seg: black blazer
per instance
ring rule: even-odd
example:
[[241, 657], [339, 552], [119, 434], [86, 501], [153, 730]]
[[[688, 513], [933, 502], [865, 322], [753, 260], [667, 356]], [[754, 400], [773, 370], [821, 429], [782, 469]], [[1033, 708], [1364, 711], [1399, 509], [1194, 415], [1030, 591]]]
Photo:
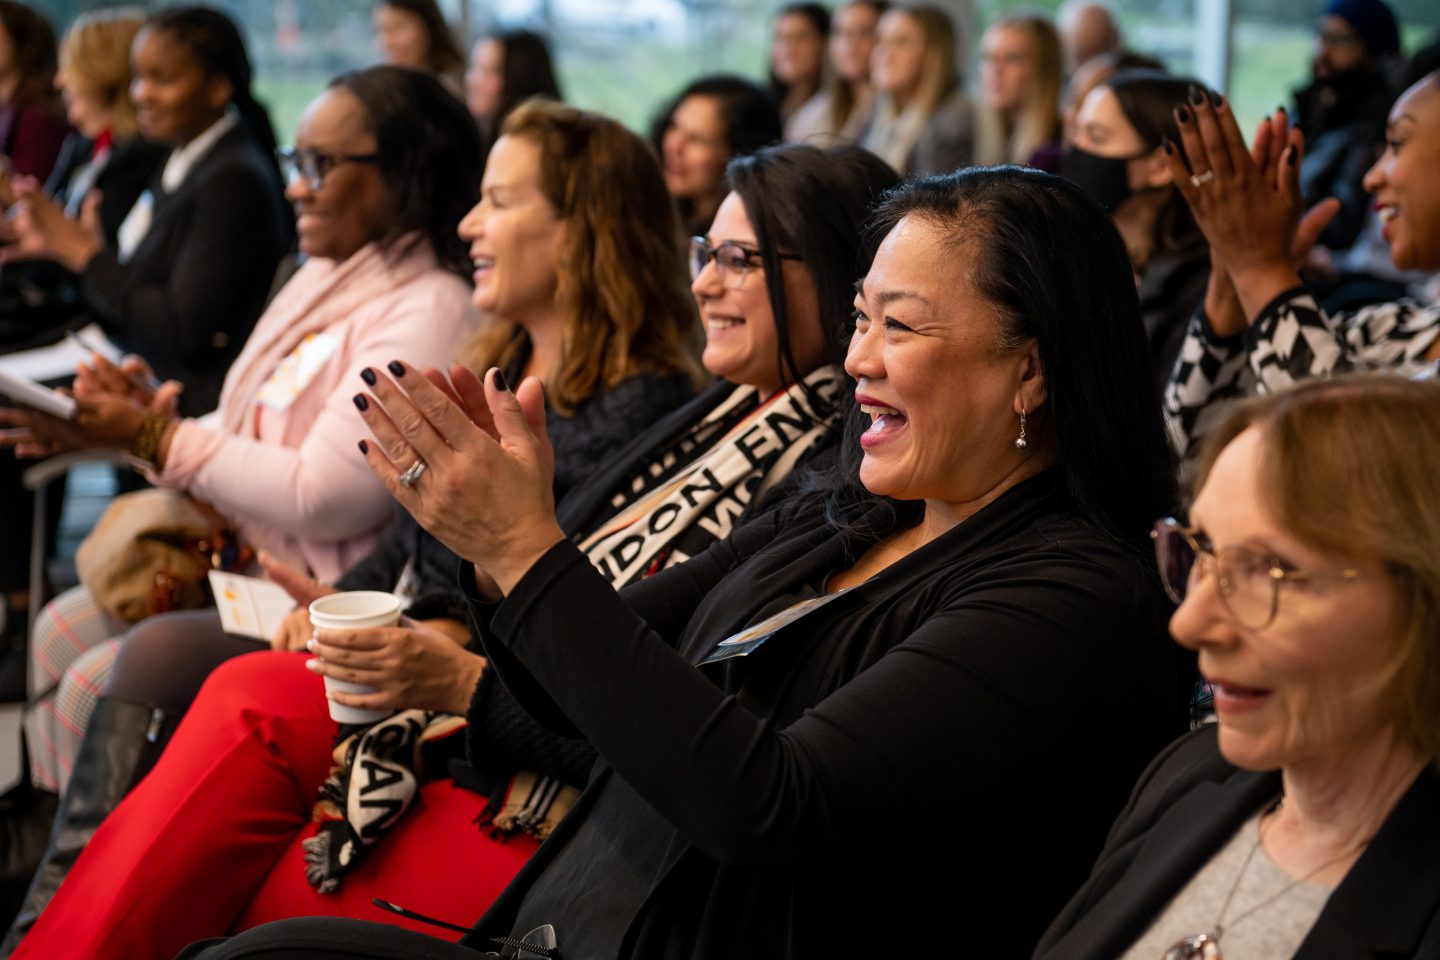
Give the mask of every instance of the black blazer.
[[[636, 912], [617, 915], [601, 889], [574, 892], [628, 928], [622, 955], [648, 958], [833, 957], [855, 952], [953, 955], [962, 945], [984, 957], [1026, 957], [1046, 922], [1083, 874], [1147, 749], [1181, 726], [1176, 649], [1164, 634], [1167, 610], [1153, 573], [1140, 558], [1076, 519], [1054, 477], [1040, 476], [1015, 487], [974, 517], [774, 636], [747, 659], [695, 668], [717, 641], [815, 589], [830, 571], [848, 567], [877, 534], [830, 529], [815, 497], [772, 510], [693, 559], [615, 593], [571, 543], [559, 544], [540, 559], [498, 608], [473, 608], [492, 666], [531, 713], [555, 729], [583, 733], [604, 759], [576, 806], [465, 941], [508, 934], [529, 889], [562, 854], [606, 869], [618, 853], [574, 841], [592, 811], [621, 803], [628, 828], [660, 838], [668, 851]], [[562, 956], [589, 959], [566, 948], [569, 916], [555, 916]], [[885, 530], [879, 513], [872, 510], [871, 529]]]
[[[1247, 819], [1280, 797], [1280, 774], [1243, 771], [1227, 763], [1219, 753], [1214, 724], [1180, 738], [1156, 759], [1141, 778], [1128, 805], [1117, 822], [1090, 877], [1045, 934], [1034, 960], [1113, 960], [1136, 941], [1171, 900]], [[1431, 766], [1422, 773], [1329, 900], [1295, 956], [1295, 960], [1391, 960], [1440, 957], [1440, 772]]]
[[161, 165], [148, 184], [156, 199], [151, 228], [126, 264], [119, 263], [116, 247], [106, 247], [82, 272], [82, 290], [110, 335], [122, 346], [148, 359], [161, 379], [179, 379], [187, 387], [180, 400], [182, 414], [195, 415], [214, 409], [225, 373], [262, 312], [275, 267], [291, 245], [293, 225], [275, 166], [241, 125], [222, 136], [172, 195], [161, 189]]

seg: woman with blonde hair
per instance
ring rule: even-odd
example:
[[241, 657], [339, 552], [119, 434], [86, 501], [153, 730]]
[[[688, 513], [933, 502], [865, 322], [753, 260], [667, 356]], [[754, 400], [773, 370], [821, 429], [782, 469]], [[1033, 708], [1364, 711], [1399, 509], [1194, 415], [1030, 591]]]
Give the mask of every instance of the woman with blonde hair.
[[961, 88], [956, 63], [956, 33], [950, 17], [940, 8], [926, 5], [908, 5], [891, 9], [880, 18], [872, 64], [872, 81], [876, 94], [875, 109], [860, 144], [876, 153], [902, 175], [943, 173], [971, 163], [974, 137], [973, 107]]
[[820, 92], [799, 108], [786, 122], [785, 137], [787, 142], [806, 143], [817, 146], [854, 143], [863, 131], [872, 109], [873, 93], [870, 76], [879, 20], [891, 5], [886, 0], [851, 0], [836, 7], [831, 20], [831, 28], [827, 44], [829, 69]]
[[1059, 106], [1062, 83], [1062, 57], [1060, 37], [1048, 17], [1031, 13], [1015, 13], [999, 18], [984, 32], [980, 70], [982, 97], [978, 115], [978, 141], [975, 161], [984, 164], [1015, 163], [1054, 172], [1058, 169], [1062, 128]]
[[1214, 688], [1217, 719], [1168, 747], [1143, 775], [1088, 881], [1050, 929], [1035, 955], [1038, 960], [1247, 957], [1434, 957], [1440, 949], [1440, 672], [1440, 514], [1433, 495], [1440, 438], [1440, 385], [1383, 374], [1306, 382], [1293, 389], [1244, 401], [1207, 439], [1198, 466], [1199, 488], [1186, 521], [1162, 519], [1153, 531], [1161, 573], [1178, 607], [1169, 624], [1177, 642], [1198, 654], [1199, 669]]

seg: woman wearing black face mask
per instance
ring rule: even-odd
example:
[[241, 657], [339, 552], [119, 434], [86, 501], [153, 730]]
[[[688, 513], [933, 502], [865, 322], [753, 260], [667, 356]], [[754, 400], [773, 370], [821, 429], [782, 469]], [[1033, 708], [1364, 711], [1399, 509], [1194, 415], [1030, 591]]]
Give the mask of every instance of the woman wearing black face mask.
[[1179, 143], [1172, 108], [1184, 100], [1194, 80], [1151, 70], [1120, 70], [1088, 95], [1076, 115], [1074, 140], [1062, 157], [1062, 173], [1088, 192], [1109, 211], [1126, 244], [1136, 275], [1142, 313], [1154, 363], [1157, 387], [1163, 389], [1182, 343], [1188, 320], [1202, 299], [1209, 270], [1208, 249], [1172, 179], [1162, 145], [1164, 138]]

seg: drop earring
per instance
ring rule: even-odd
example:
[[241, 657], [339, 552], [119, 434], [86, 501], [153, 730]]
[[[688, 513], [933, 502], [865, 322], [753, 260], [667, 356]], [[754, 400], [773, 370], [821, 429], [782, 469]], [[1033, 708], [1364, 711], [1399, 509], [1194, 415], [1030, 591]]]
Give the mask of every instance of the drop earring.
[[1024, 450], [1029, 446], [1026, 437], [1026, 411], [1022, 404], [1022, 411], [1020, 415], [1020, 425], [1019, 434], [1014, 443], [1015, 449]]

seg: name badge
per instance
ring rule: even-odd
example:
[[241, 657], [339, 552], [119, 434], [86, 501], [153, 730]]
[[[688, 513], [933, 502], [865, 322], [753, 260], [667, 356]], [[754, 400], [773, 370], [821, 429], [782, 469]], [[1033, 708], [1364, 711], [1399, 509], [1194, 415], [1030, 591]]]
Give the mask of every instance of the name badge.
[[749, 655], [759, 648], [775, 633], [846, 594], [850, 588], [833, 593], [821, 595], [801, 601], [717, 643], [714, 649], [700, 661], [700, 666]]
[[258, 402], [276, 411], [285, 411], [316, 377], [339, 347], [339, 338], [332, 334], [319, 333], [307, 336], [279, 365], [258, 391], [256, 397]]

